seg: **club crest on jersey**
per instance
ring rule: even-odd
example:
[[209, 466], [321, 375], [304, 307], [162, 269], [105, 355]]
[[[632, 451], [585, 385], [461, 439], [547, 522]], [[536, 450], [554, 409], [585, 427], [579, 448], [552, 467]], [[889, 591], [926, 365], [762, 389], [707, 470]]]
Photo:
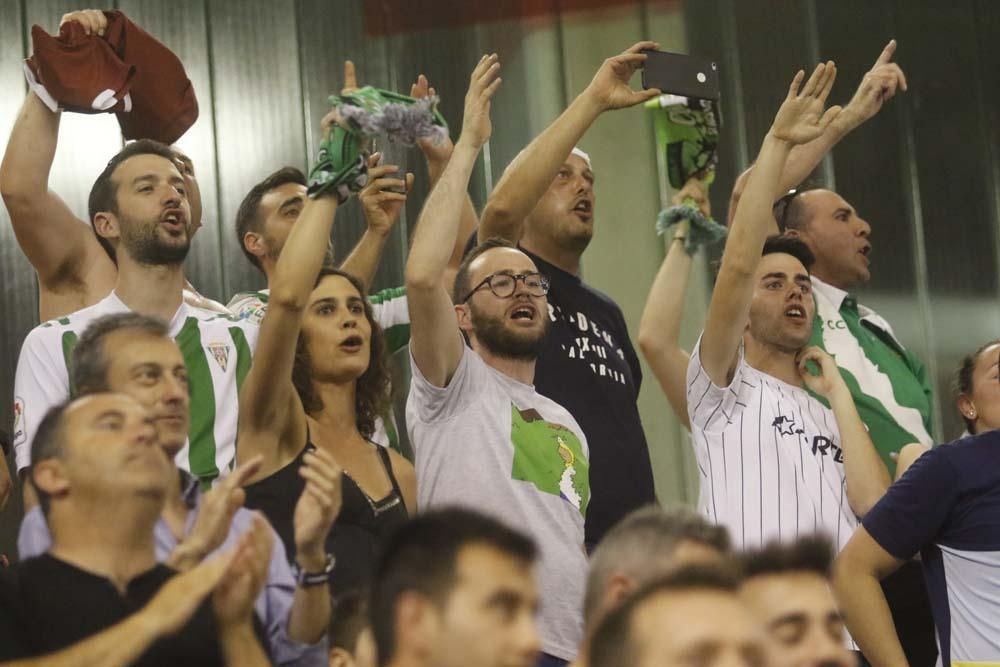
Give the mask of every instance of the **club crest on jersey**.
[[803, 429], [798, 428], [793, 418], [782, 415], [778, 415], [772, 422], [772, 427], [777, 428], [780, 435], [793, 435], [796, 433], [804, 433]]
[[227, 370], [229, 355], [229, 346], [225, 343], [220, 343], [209, 343], [207, 346], [211, 353], [223, 372]]

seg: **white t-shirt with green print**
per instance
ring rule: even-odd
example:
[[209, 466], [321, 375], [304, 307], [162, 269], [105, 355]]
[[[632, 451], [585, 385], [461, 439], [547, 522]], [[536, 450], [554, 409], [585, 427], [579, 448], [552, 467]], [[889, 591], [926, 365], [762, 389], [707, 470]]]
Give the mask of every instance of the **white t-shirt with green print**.
[[436, 387], [423, 377], [411, 356], [412, 380], [407, 405], [407, 426], [415, 457], [419, 509], [456, 505], [483, 512], [531, 536], [540, 549], [541, 558], [538, 576], [541, 604], [539, 627], [544, 652], [568, 660], [575, 657], [582, 635], [582, 604], [587, 568], [584, 541], [585, 516], [590, 497], [588, 445], [582, 429], [565, 408], [526, 385], [488, 366], [477, 353], [467, 348], [447, 388]]
[[[168, 324], [169, 333], [180, 347], [187, 368], [191, 398], [189, 439], [175, 460], [178, 467], [207, 483], [229, 472], [234, 460], [238, 418], [238, 391], [251, 365], [253, 349], [257, 343], [258, 325], [183, 303]], [[15, 380], [15, 458], [18, 471], [30, 465], [31, 446], [38, 424], [51, 407], [69, 398], [71, 384], [70, 365], [73, 350], [80, 336], [92, 322], [103, 316], [131, 312], [113, 291], [103, 301], [64, 317], [41, 324], [28, 334], [21, 349]]]

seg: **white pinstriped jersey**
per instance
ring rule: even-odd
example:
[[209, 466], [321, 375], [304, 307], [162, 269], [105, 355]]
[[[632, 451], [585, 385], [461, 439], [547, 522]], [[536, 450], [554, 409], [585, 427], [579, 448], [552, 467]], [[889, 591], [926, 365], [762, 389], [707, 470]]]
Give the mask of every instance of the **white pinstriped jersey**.
[[823, 533], [830, 537], [839, 553], [859, 523], [848, 503], [840, 435], [833, 413], [801, 388], [787, 384], [746, 364], [742, 344], [732, 382], [728, 387], [715, 387], [700, 362], [700, 338], [687, 369], [687, 397], [693, 444], [700, 475], [699, 509], [714, 521], [727, 527], [737, 548], [756, 548], [773, 539], [789, 540], [801, 535]]

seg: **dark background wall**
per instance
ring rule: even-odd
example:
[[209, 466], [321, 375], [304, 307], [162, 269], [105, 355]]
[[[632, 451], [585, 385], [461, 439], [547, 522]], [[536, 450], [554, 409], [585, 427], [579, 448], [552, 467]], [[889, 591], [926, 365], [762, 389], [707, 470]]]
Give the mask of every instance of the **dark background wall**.
[[[195, 160], [206, 213], [186, 268], [193, 283], [206, 295], [224, 301], [235, 292], [263, 285], [241, 254], [232, 227], [236, 208], [247, 188], [281, 165], [307, 166], [316, 149], [318, 120], [327, 109], [326, 96], [340, 89], [343, 59], [355, 60], [361, 82], [406, 92], [418, 73], [424, 72], [442, 96], [442, 108], [457, 138], [468, 72], [483, 51], [500, 53], [505, 82], [494, 104], [494, 134], [473, 176], [472, 196], [479, 207], [509, 161], [584, 87], [602, 60], [648, 35], [668, 50], [708, 55], [720, 64], [723, 82], [724, 143], [713, 199], [717, 219], [724, 219], [729, 189], [736, 175], [750, 163], [795, 70], [830, 57], [840, 68], [833, 101], [844, 104], [889, 37], [894, 37], [911, 87], [864, 127], [844, 140], [816, 175], [816, 181], [838, 189], [873, 226], [873, 281], [860, 296], [892, 322], [899, 337], [928, 363], [938, 387], [937, 437], [950, 438], [958, 432], [948, 381], [961, 355], [1000, 333], [1000, 313], [997, 308], [1000, 192], [997, 71], [1000, 64], [1000, 4], [981, 0], [500, 0], [118, 0], [115, 5], [180, 55], [199, 95], [201, 118], [177, 144]], [[661, 203], [651, 125], [643, 110], [630, 110], [602, 116], [582, 143], [597, 166], [598, 230], [584, 265], [585, 277], [620, 302], [634, 335], [648, 286], [664, 254], [651, 229]], [[5, 208], [0, 207], [0, 421], [9, 426], [14, 370], [21, 339], [37, 321], [35, 277], [14, 239]], [[81, 217], [92, 180], [122, 142], [113, 118], [66, 114], [61, 122], [60, 147], [50, 184]], [[0, 148], [26, 91], [20, 62], [30, 51], [30, 28], [35, 23], [54, 33], [61, 15], [80, 6], [65, 0], [0, 0]], [[693, 501], [698, 493], [686, 439], [648, 371], [640, 402], [661, 500]], [[376, 282], [378, 287], [400, 285], [409, 233], [426, 193], [426, 174], [419, 154], [389, 145], [389, 156], [417, 173], [418, 185], [386, 251]], [[698, 263], [688, 303], [685, 339], [690, 345], [700, 328], [711, 280], [705, 261]], [[355, 204], [339, 213], [333, 240], [342, 258], [364, 229]], [[11, 552], [21, 507], [14, 501], [0, 517], [0, 552]], [[397, 389], [406, 390], [405, 367], [397, 358]]]

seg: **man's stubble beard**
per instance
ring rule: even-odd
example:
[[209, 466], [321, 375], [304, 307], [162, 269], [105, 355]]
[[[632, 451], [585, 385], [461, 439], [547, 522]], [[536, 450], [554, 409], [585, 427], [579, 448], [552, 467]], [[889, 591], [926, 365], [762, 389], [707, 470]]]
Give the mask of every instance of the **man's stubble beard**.
[[543, 330], [537, 337], [531, 338], [516, 334], [507, 329], [503, 318], [495, 318], [487, 316], [470, 304], [471, 317], [476, 338], [485, 349], [497, 357], [519, 361], [532, 361], [536, 360], [550, 328], [547, 309], [536, 309], [539, 317], [542, 317]]

